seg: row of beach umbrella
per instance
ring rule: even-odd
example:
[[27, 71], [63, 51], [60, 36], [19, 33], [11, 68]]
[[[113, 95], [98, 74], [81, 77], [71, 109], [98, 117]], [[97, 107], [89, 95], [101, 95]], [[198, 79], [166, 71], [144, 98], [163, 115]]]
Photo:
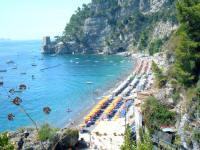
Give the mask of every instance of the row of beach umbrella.
[[139, 74], [143, 66], [143, 60], [141, 60], [139, 65], [137, 69], [137, 73]]

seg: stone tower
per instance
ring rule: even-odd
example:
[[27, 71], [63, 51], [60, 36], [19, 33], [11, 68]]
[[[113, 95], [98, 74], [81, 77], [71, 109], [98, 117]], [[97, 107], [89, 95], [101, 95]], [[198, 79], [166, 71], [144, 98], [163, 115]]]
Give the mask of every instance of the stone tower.
[[43, 36], [42, 49], [42, 53], [45, 54], [50, 54], [54, 53], [54, 51], [53, 47], [51, 43], [50, 37], [49, 36], [45, 36], [44, 38]]

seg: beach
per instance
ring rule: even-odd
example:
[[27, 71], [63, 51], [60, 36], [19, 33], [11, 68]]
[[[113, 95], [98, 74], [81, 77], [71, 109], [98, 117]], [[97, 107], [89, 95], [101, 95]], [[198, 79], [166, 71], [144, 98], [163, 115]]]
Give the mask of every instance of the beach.
[[[118, 150], [123, 143], [123, 137], [125, 130], [125, 125], [129, 124], [129, 125], [136, 136], [136, 131], [138, 127], [138, 124], [141, 125], [141, 116], [138, 117], [138, 109], [135, 108], [138, 102], [136, 100], [137, 94], [144, 91], [152, 86], [153, 82], [152, 69], [151, 71], [152, 63], [152, 57], [138, 54], [132, 56], [136, 61], [137, 63], [128, 76], [122, 81], [113, 88], [111, 93], [102, 97], [102, 100], [93, 105], [90, 109], [86, 110], [84, 114], [80, 115], [75, 121], [74, 126], [67, 126], [70, 127], [75, 127], [79, 124], [78, 128], [80, 132], [80, 139], [84, 139], [88, 144], [91, 149], [101, 149]], [[86, 133], [84, 132], [86, 129]]]
[[[5, 72], [0, 72], [0, 82], [3, 82], [3, 86], [0, 86], [0, 97], [2, 101], [0, 108], [1, 109], [0, 116], [0, 123], [1, 125], [0, 132], [4, 132], [8, 130], [16, 130], [21, 127], [32, 126], [32, 122], [14, 105], [9, 101], [17, 96], [22, 99], [22, 105], [30, 115], [39, 125], [45, 122], [49, 122], [53, 126], [60, 128], [64, 127], [75, 118], [81, 114], [81, 115], [88, 109], [96, 103], [97, 99], [104, 91], [108, 91], [112, 87], [118, 82], [120, 78], [123, 79], [129, 72], [133, 65], [130, 58], [118, 56], [88, 55], [59, 55], [56, 57], [49, 55], [42, 55], [38, 49], [40, 47], [41, 41], [12, 41], [8, 42], [2, 42], [0, 45], [1, 55], [0, 66], [0, 70], [8, 70]], [[43, 107], [49, 107], [53, 111], [48, 115], [43, 114]], [[10, 113], [15, 115], [14, 121], [10, 122], [6, 116]], [[20, 92], [15, 92], [9, 100], [8, 95], [10, 88]], [[21, 91], [18, 87], [22, 84], [26, 85], [28, 89]], [[68, 108], [72, 111], [67, 113]], [[87, 84], [87, 82], [92, 83], [93, 84]]]
[[[103, 96], [108, 95], [110, 95], [110, 92], [116, 90], [124, 81], [128, 79], [133, 72], [134, 71], [129, 71], [131, 72], [127, 74], [122, 77], [122, 79], [117, 82], [113, 87], [109, 88], [110, 89], [106, 91], [100, 96], [98, 96], [98, 98], [99, 100], [92, 101], [95, 103], [93, 103], [87, 108], [83, 110], [82, 111], [82, 112], [77, 115], [72, 121], [65, 126], [63, 127], [66, 128], [78, 128], [79, 124], [81, 124], [84, 120], [83, 118], [92, 111], [93, 108], [99, 103]], [[138, 67], [138, 62], [136, 57], [134, 56], [133, 56], [130, 62], [134, 64], [131, 70], [136, 70], [137, 65]]]
[[[151, 87], [153, 82], [153, 77], [151, 69], [152, 63], [152, 57], [144, 55], [137, 54], [132, 56], [132, 60], [128, 63], [135, 63], [134, 68], [131, 68], [130, 73], [125, 76], [117, 83], [107, 91], [102, 95], [101, 94], [100, 100], [96, 100], [95, 103], [91, 103], [87, 108], [82, 110], [81, 113], [77, 113], [76, 117], [73, 117], [70, 124], [68, 124], [64, 127], [60, 129], [58, 133], [64, 133], [66, 128], [71, 128], [79, 130], [79, 141], [85, 141], [88, 147], [87, 149], [110, 150], [119, 150], [124, 141], [124, 135], [127, 124], [131, 128], [131, 132], [133, 139], [136, 139], [136, 134], [139, 134], [138, 130], [141, 125], [142, 116], [141, 115], [141, 109], [138, 104], [143, 102], [137, 99], [138, 94], [143, 92]], [[11, 137], [11, 141], [15, 143], [19, 140], [19, 136], [25, 132], [31, 133], [29, 139], [33, 137], [36, 133], [35, 129], [30, 127], [26, 127], [23, 132], [18, 131], [14, 131], [8, 132]], [[26, 146], [34, 146], [34, 142], [30, 143], [26, 141]], [[48, 145], [48, 140], [44, 143]], [[71, 113], [70, 111], [65, 113]]]

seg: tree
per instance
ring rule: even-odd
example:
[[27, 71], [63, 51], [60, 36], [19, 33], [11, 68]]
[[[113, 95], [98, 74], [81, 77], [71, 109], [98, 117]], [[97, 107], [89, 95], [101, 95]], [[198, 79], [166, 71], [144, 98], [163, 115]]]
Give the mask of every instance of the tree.
[[178, 17], [181, 24], [178, 33], [180, 37], [180, 41], [178, 47], [175, 52], [176, 59], [175, 66], [175, 70], [177, 74], [179, 83], [185, 87], [190, 87], [194, 84], [196, 84], [199, 79], [200, 71], [199, 67], [200, 65], [200, 13], [200, 1], [198, 0], [183, 0], [181, 1], [177, 1], [177, 7]]
[[124, 138], [124, 145], [121, 146], [121, 150], [153, 150], [153, 146], [148, 130], [147, 133], [145, 133], [141, 135], [141, 139], [138, 144], [136, 148], [135, 143], [136, 142], [132, 139], [131, 135], [131, 131], [130, 127], [127, 127], [127, 128]]
[[149, 52], [150, 55], [154, 55], [152, 54], [159, 52], [162, 45], [163, 45], [163, 41], [160, 39], [156, 39], [152, 41], [150, 45]]
[[58, 132], [58, 129], [56, 128], [52, 128], [49, 123], [45, 122], [47, 123], [42, 124], [40, 127], [39, 133], [40, 139], [44, 141], [48, 139], [51, 140], [52, 140], [57, 130]]
[[1, 133], [0, 136], [0, 149], [3, 150], [14, 150], [14, 146], [11, 142], [10, 144], [9, 138], [6, 133]]
[[153, 150], [153, 146], [148, 130], [147, 133], [143, 134], [142, 139], [144, 140], [140, 141], [139, 142], [136, 150]]
[[167, 80], [167, 76], [163, 74], [163, 70], [157, 66], [157, 65], [153, 60], [152, 62], [152, 71], [154, 72], [156, 80], [155, 82], [156, 86], [160, 88], [164, 86], [166, 84]]
[[131, 131], [130, 127], [127, 127], [126, 130], [124, 137], [124, 145], [121, 146], [121, 150], [136, 150], [135, 142], [134, 141], [131, 136]]
[[169, 125], [173, 125], [175, 123], [176, 113], [174, 112], [169, 111], [169, 108], [166, 106], [159, 104], [154, 97], [148, 97], [145, 101], [145, 102], [142, 107], [143, 109], [142, 111], [143, 115], [143, 119], [145, 124], [151, 133], [152, 131], [153, 133], [154, 129], [158, 129], [164, 124]]

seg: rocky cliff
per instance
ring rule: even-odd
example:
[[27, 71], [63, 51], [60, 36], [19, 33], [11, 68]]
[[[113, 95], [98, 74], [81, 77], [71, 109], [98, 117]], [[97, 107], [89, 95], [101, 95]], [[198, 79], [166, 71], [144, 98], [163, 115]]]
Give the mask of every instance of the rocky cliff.
[[108, 0], [93, 0], [89, 5], [83, 5], [83, 7], [78, 9], [75, 14], [71, 17], [70, 21], [66, 26], [62, 36], [57, 38], [55, 42], [47, 43], [43, 42], [42, 52], [45, 53], [67, 54], [76, 53], [88, 53], [92, 54], [96, 53], [113, 54], [118, 52], [122, 52], [127, 51], [134, 52], [141, 51], [146, 52], [154, 44], [155, 40], [162, 40], [164, 44], [164, 42], [171, 34], [176, 27], [178, 23], [176, 15], [175, 6], [175, 0]]

